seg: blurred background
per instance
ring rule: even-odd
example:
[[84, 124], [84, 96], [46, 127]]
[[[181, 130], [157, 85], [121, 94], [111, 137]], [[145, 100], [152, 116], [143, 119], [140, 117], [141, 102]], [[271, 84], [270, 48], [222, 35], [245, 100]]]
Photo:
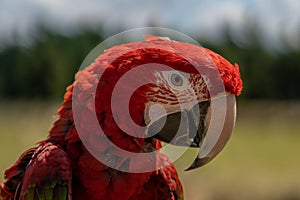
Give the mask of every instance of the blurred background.
[[[156, 26], [168, 28], [185, 33], [195, 39], [203, 46], [214, 50], [233, 63], [239, 63], [244, 85], [243, 93], [238, 99], [238, 120], [232, 139], [219, 157], [207, 166], [192, 172], [186, 172], [182, 170], [190, 164], [192, 156], [178, 160], [176, 165], [184, 185], [186, 200], [216, 200], [255, 199], [296, 200], [300, 199], [300, 133], [300, 90], [299, 86], [300, 74], [300, 0], [191, 0], [183, 1], [177, 0], [153, 1], [127, 0], [92, 0], [88, 1], [72, 0], [0, 0], [0, 169], [1, 174], [10, 166], [25, 149], [34, 146], [36, 142], [44, 139], [53, 122], [53, 115], [62, 100], [66, 86], [72, 83], [75, 74], [85, 57], [95, 46], [108, 37], [128, 29], [149, 26]], [[188, 155], [196, 154], [191, 150]], [[2, 174], [0, 180], [4, 180]]]

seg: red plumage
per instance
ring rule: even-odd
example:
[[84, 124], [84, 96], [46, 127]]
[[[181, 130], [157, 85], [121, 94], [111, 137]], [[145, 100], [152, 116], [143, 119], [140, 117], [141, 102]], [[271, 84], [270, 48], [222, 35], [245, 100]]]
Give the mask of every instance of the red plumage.
[[[86, 130], [84, 138], [99, 154], [109, 151], [114, 152], [114, 148], [100, 138], [104, 136], [95, 134], [97, 127], [91, 123], [88, 113], [95, 106], [96, 113], [99, 123], [107, 137], [116, 145], [131, 152], [144, 153], [161, 148], [160, 142], [153, 138], [136, 138], [125, 133], [118, 126], [113, 117], [110, 105], [112, 93], [115, 85], [125, 73], [138, 66], [148, 63], [159, 63], [187, 73], [197, 73], [194, 67], [185, 57], [195, 62], [200, 67], [205, 66], [203, 72], [209, 74], [216, 69], [207, 60], [207, 55], [211, 58], [219, 71], [227, 92], [239, 95], [242, 88], [242, 84], [237, 65], [232, 65], [222, 57], [207, 49], [193, 45], [174, 41], [156, 40], [152, 38], [150, 41], [131, 43], [113, 47], [107, 50], [95, 60], [93, 64], [77, 73], [75, 82], [67, 88], [63, 103], [57, 113], [58, 118], [51, 129], [47, 140], [41, 142], [37, 148], [30, 149], [21, 156], [14, 166], [7, 170], [5, 174], [6, 181], [1, 184], [0, 191], [3, 200], [18, 199], [41, 199], [45, 196], [55, 199], [107, 199], [111, 200], [118, 199], [130, 200], [139, 199], [183, 199], [183, 190], [177, 173], [169, 158], [162, 154], [157, 155], [156, 162], [169, 164], [164, 168], [157, 168], [154, 172], [136, 173], [122, 172], [111, 168], [103, 164], [91, 155], [83, 144], [75, 126], [74, 121], [72, 102], [75, 100], [83, 105], [79, 110], [81, 118], [80, 123], [75, 125]], [[147, 99], [147, 93], [151, 91], [151, 85], [147, 85], [136, 90], [130, 101], [130, 112], [133, 119], [138, 125], [144, 125], [143, 121], [145, 106]], [[117, 160], [115, 166], [126, 164], [129, 158], [122, 160]], [[105, 70], [100, 80], [98, 80], [101, 70]], [[147, 73], [142, 71], [140, 79]], [[122, 92], [127, 93], [125, 85]], [[74, 91], [75, 86], [77, 90], [76, 95]], [[94, 98], [96, 106], [92, 104]]]

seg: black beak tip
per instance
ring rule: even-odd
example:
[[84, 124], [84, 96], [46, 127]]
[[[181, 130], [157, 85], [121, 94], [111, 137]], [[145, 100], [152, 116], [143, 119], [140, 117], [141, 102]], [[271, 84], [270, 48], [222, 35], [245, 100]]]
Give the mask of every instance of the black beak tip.
[[210, 161], [210, 158], [208, 157], [201, 158], [197, 157], [189, 168], [188, 168], [183, 171], [189, 171], [203, 166]]

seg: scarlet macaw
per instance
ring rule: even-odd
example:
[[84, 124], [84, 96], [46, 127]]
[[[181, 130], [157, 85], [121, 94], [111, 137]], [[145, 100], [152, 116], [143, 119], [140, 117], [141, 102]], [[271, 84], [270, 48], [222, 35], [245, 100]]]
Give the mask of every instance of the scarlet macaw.
[[[208, 149], [204, 156], [198, 156], [190, 169], [204, 165], [216, 156], [223, 148], [230, 136], [235, 118], [235, 111], [234, 96], [240, 94], [242, 86], [238, 65], [233, 65], [219, 55], [208, 49], [194, 45], [153, 36], [146, 36], [146, 41], [124, 44], [110, 48], [100, 55], [91, 65], [77, 73], [75, 82], [67, 88], [63, 104], [57, 111], [58, 118], [50, 131], [47, 139], [39, 143], [38, 146], [24, 152], [14, 165], [5, 172], [5, 182], [0, 185], [0, 199], [7, 200], [17, 199], [26, 200], [40, 199], [71, 200], [93, 199], [98, 200], [106, 199], [110, 200], [121, 199], [125, 200], [154, 199], [183, 199], [183, 190], [176, 169], [168, 157], [161, 153], [157, 152], [153, 160], [149, 159], [146, 164], [141, 162], [141, 166], [134, 165], [134, 157], [118, 154], [118, 151], [105, 140], [103, 135], [96, 134], [98, 126], [102, 128], [107, 138], [116, 146], [129, 152], [138, 153], [149, 153], [161, 148], [161, 141], [177, 145], [201, 147], [205, 141], [211, 110], [211, 99], [218, 96], [222, 89], [214, 86], [214, 80], [219, 78], [213, 75], [216, 71], [225, 89], [227, 106], [224, 126], [221, 131], [220, 138], [215, 145]], [[121, 77], [131, 70], [143, 65], [143, 70], [138, 70], [134, 76], [136, 81], [147, 79], [153, 82], [142, 85], [134, 90], [129, 102], [129, 109], [131, 118], [137, 125], [146, 127], [142, 132], [127, 123], [121, 111], [114, 116], [111, 106], [113, 91]], [[125, 106], [120, 100], [132, 89], [131, 82], [125, 81], [123, 85], [119, 85], [121, 93], [117, 94], [114, 111], [122, 110]], [[155, 163], [155, 170], [142, 171], [138, 173], [129, 170], [151, 165], [151, 161]], [[88, 113], [92, 110], [96, 111], [97, 124], [93, 123]], [[95, 158], [94, 153], [109, 158], [104, 163]], [[159, 70], [162, 65], [171, 66], [172, 70]], [[74, 113], [74, 108], [79, 104], [77, 111], [77, 124]], [[128, 131], [135, 132], [135, 136], [128, 134], [120, 125]], [[181, 120], [183, 118], [183, 127], [178, 127]], [[163, 121], [165, 122], [163, 127], [158, 128]], [[79, 134], [79, 130], [83, 130], [83, 136]], [[148, 135], [148, 137], [136, 137], [140, 135]], [[160, 112], [162, 106], [165, 113]], [[102, 69], [104, 73], [99, 77]], [[190, 104], [197, 100], [197, 104]], [[192, 88], [192, 92], [187, 88]]]

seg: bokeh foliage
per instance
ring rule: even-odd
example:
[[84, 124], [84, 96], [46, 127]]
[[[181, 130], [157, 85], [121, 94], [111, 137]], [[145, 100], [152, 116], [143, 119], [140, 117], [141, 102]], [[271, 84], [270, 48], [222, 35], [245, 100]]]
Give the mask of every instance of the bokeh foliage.
[[51, 31], [45, 31], [41, 40], [38, 41], [28, 47], [12, 46], [8, 47], [0, 53], [0, 96], [7, 98], [52, 98], [61, 97], [65, 90], [66, 86], [72, 83], [74, 78], [74, 75], [79, 68], [86, 55], [99, 43], [103, 40], [101, 36], [95, 32], [86, 31], [86, 32], [70, 37], [65, 36]]
[[[43, 36], [31, 45], [26, 47], [14, 46], [8, 46], [0, 52], [0, 98], [61, 98], [65, 90], [65, 87], [73, 82], [74, 75], [79, 68], [86, 55], [98, 44], [104, 39], [103, 34], [99, 31], [93, 31], [87, 30], [71, 36], [67, 36], [48, 30], [44, 30], [39, 33]], [[199, 42], [204, 46], [210, 48], [219, 53], [230, 61], [239, 64], [244, 84], [244, 90], [241, 98], [250, 99], [256, 98], [273, 99], [300, 99], [300, 92], [298, 88], [298, 82], [300, 79], [300, 51], [290, 51], [282, 53], [271, 53], [261, 46], [258, 40], [254, 39], [250, 45], [242, 47], [237, 45], [227, 36], [227, 42], [217, 45], [203, 42], [199, 38]]]

